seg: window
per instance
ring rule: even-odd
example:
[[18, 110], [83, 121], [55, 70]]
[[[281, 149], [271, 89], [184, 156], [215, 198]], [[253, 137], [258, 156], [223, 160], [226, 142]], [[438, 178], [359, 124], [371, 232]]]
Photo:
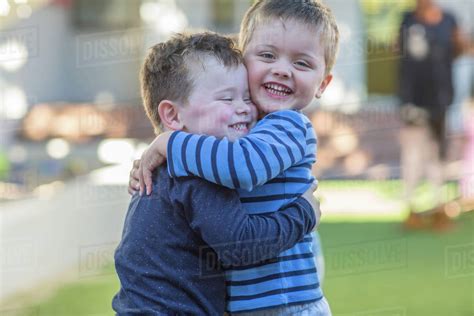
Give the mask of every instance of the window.
[[72, 11], [74, 15], [74, 22], [76, 27], [82, 29], [86, 28], [101, 29], [120, 29], [140, 26], [139, 9], [141, 2], [140, 0], [76, 0]]
[[211, 16], [212, 20], [212, 24], [216, 31], [226, 33], [235, 31], [234, 28], [235, 22], [234, 18], [235, 6], [235, 0], [212, 0], [212, 5], [211, 9], [212, 11]]

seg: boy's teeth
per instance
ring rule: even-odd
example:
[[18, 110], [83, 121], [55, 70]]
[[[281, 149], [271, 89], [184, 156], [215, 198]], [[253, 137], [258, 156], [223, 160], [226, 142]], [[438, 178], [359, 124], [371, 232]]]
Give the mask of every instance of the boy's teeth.
[[246, 128], [246, 124], [234, 124], [232, 127], [237, 130], [244, 130]]
[[286, 88], [276, 84], [265, 84], [264, 87], [272, 93], [281, 96], [285, 96], [291, 93], [292, 92], [291, 89]]

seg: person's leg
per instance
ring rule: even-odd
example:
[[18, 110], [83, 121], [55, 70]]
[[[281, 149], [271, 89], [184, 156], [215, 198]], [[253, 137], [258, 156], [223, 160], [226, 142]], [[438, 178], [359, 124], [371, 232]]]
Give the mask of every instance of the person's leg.
[[468, 102], [471, 92], [474, 58], [470, 56], [461, 56], [453, 62], [453, 84], [455, 88], [454, 91], [454, 100], [447, 113], [447, 130], [457, 133], [462, 133], [464, 125], [462, 108], [464, 103]]
[[471, 205], [474, 201], [474, 109], [470, 109], [469, 111], [466, 111], [465, 126], [465, 142], [463, 150], [462, 172], [460, 176], [460, 195], [463, 200], [467, 202]]
[[426, 151], [424, 149], [429, 138], [429, 132], [426, 126], [404, 126], [401, 130], [400, 134], [401, 156], [401, 172], [404, 188], [404, 197], [411, 210], [413, 207], [415, 190], [419, 184], [424, 173]]
[[442, 194], [442, 187], [444, 180], [443, 164], [447, 156], [448, 145], [446, 135], [446, 113], [442, 112], [430, 120], [430, 133], [427, 147], [428, 151], [426, 164], [428, 172], [427, 178], [432, 187], [433, 200], [436, 206], [443, 202], [441, 194]]
[[431, 138], [428, 143], [429, 155], [427, 155], [427, 159], [426, 164], [428, 173], [427, 178], [432, 190], [432, 197], [436, 207], [443, 202], [442, 195], [442, 187], [444, 178], [443, 173], [442, 162], [440, 158], [440, 145], [438, 141], [433, 138]]
[[435, 152], [436, 156], [438, 157], [440, 161], [445, 161], [447, 157], [448, 147], [447, 137], [446, 132], [446, 111], [441, 111], [430, 119], [429, 123], [429, 127], [432, 139], [438, 144], [437, 152]]

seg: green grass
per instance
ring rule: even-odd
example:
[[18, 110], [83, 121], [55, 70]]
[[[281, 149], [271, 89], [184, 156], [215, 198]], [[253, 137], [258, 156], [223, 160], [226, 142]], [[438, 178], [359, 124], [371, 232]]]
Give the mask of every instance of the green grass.
[[[334, 315], [380, 316], [419, 316], [446, 315], [453, 316], [474, 315], [474, 211], [463, 215], [457, 219], [456, 226], [452, 231], [441, 233], [426, 231], [409, 232], [402, 230], [400, 222], [352, 221], [353, 219], [323, 222], [319, 229], [321, 235], [326, 262], [326, 277], [324, 281], [324, 291], [331, 305]], [[63, 286], [39, 299], [25, 298], [16, 304], [23, 307], [8, 311], [8, 315], [48, 316], [79, 315], [113, 315], [111, 308], [111, 299], [120, 287], [112, 265], [104, 269], [97, 277], [81, 279]], [[340, 189], [363, 188], [375, 190], [388, 199], [400, 199], [401, 185], [399, 181], [333, 181], [323, 181], [321, 188]], [[444, 187], [445, 196], [450, 197], [456, 190], [456, 185], [451, 183]], [[420, 191], [423, 197], [426, 187]], [[419, 205], [429, 205], [426, 201]]]
[[30, 297], [23, 299], [23, 302], [16, 300], [12, 305], [22, 307], [16, 308], [6, 308], [7, 315], [44, 316], [92, 316], [115, 315], [111, 308], [111, 302], [113, 297], [119, 288], [119, 283], [113, 265], [109, 265], [95, 276], [81, 279], [74, 282], [63, 285], [48, 295], [48, 297], [39, 301]]
[[[448, 315], [474, 315], [474, 261], [472, 257], [474, 250], [474, 213], [469, 213], [459, 218], [455, 229], [449, 232], [437, 233], [427, 231], [413, 232], [404, 232], [398, 223], [324, 223], [320, 228], [326, 260], [326, 277], [324, 283], [324, 290], [333, 310], [334, 315], [411, 315], [415, 316]], [[104, 270], [101, 276], [91, 279], [85, 279], [63, 286], [43, 301], [27, 305], [19, 314], [26, 315], [113, 315], [109, 302], [119, 287], [112, 265]], [[452, 266], [459, 253], [453, 246], [466, 245], [470, 256], [464, 258], [465, 265], [460, 269]]]
[[408, 232], [402, 230], [399, 223], [334, 223], [322, 224], [320, 229], [326, 260], [326, 275], [324, 290], [335, 315], [360, 315], [354, 312], [367, 312], [361, 315], [412, 315], [416, 316], [441, 315], [474, 315], [474, 213], [464, 215], [458, 219], [456, 228], [451, 232], [439, 233], [426, 231]]

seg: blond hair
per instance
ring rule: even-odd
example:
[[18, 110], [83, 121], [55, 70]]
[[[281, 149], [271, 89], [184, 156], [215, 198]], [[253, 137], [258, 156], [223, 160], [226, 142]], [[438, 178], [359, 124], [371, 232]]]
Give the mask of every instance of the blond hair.
[[324, 47], [326, 69], [325, 74], [329, 74], [335, 62], [338, 48], [339, 37], [339, 33], [335, 18], [329, 8], [320, 2], [315, 0], [258, 0], [249, 8], [245, 15], [241, 24], [239, 39], [239, 44], [242, 50], [245, 51], [257, 27], [262, 24], [274, 19], [278, 19], [283, 21], [290, 20], [296, 21], [306, 25], [315, 27], [319, 30]]

